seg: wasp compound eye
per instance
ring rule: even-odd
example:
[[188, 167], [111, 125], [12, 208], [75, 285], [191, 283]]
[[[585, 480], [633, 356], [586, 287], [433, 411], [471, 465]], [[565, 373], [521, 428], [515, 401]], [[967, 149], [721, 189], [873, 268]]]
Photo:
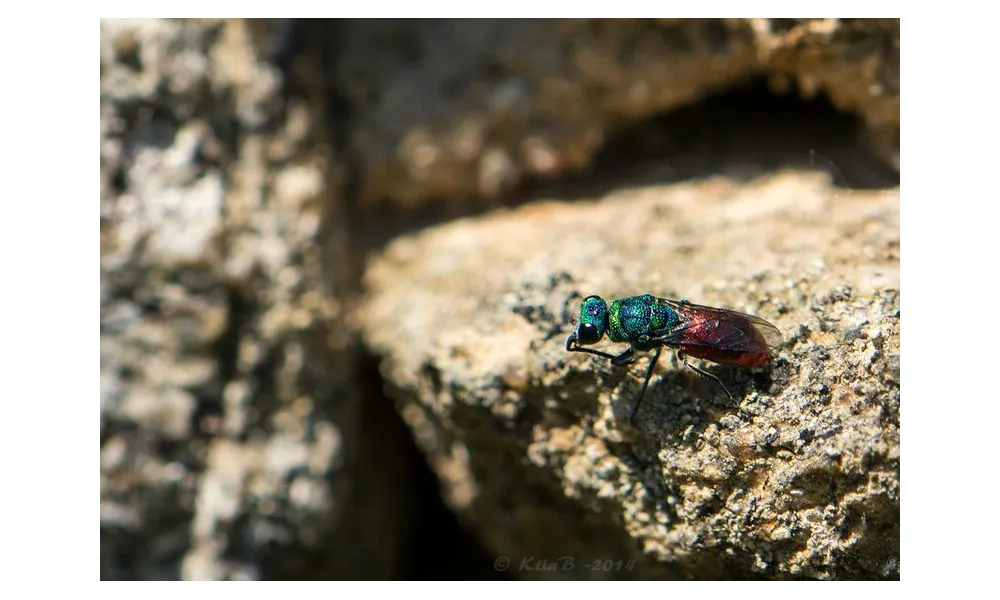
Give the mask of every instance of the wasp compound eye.
[[579, 325], [577, 332], [577, 341], [581, 344], [596, 344], [601, 338], [601, 332], [595, 324], [586, 323]]

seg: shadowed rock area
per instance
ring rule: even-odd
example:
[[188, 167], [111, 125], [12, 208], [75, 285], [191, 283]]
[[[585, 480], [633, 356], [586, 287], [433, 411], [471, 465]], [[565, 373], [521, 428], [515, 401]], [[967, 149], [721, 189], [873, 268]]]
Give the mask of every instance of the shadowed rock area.
[[587, 168], [604, 145], [624, 128], [651, 116], [698, 102], [705, 97], [755, 78], [765, 78], [776, 93], [796, 92], [805, 99], [824, 94], [837, 109], [858, 116], [871, 149], [898, 170], [899, 118], [899, 21], [895, 19], [793, 20], [756, 19], [554, 20], [435, 20], [418, 23], [390, 20], [317, 27], [327, 36], [337, 36], [328, 59], [330, 77], [352, 114], [344, 138], [359, 164], [358, 202], [368, 208], [379, 205], [406, 207], [442, 203], [468, 195], [493, 199], [511, 193], [525, 182], [575, 173]]

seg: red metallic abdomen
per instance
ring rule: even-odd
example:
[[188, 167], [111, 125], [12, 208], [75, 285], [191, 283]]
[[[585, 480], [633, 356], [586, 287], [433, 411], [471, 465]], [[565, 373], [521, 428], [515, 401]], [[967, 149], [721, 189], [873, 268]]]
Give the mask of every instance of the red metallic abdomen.
[[746, 368], [760, 368], [765, 366], [770, 359], [770, 352], [766, 350], [757, 352], [738, 351], [715, 349], [698, 346], [691, 346], [679, 345], [677, 349], [692, 357], [708, 360], [720, 364], [731, 364]]
[[690, 356], [707, 360], [721, 364], [731, 364], [746, 368], [757, 368], [765, 366], [771, 357], [770, 349], [762, 335], [750, 321], [738, 318], [721, 319], [716, 316], [693, 315], [692, 322], [685, 332], [684, 339], [675, 344], [676, 348]]

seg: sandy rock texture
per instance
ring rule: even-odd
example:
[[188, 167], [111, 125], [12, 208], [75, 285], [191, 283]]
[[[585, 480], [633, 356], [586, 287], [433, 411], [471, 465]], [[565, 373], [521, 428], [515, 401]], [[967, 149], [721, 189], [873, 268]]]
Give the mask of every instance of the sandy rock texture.
[[[383, 373], [394, 387], [403, 415], [443, 481], [447, 499], [498, 554], [512, 557], [513, 564], [570, 557], [574, 569], [519, 573], [526, 576], [609, 577], [895, 577], [899, 561], [899, 192], [835, 192], [816, 174], [781, 173], [745, 182], [720, 179], [682, 185], [621, 190], [590, 202], [540, 204], [445, 225], [393, 242], [368, 270], [369, 299], [358, 314], [366, 342], [384, 356]], [[759, 382], [734, 367], [710, 367], [737, 395], [737, 408], [716, 384], [664, 360], [632, 428], [628, 419], [646, 364], [618, 370], [593, 357], [564, 351], [582, 297], [594, 292], [611, 298], [645, 292], [750, 312], [772, 320], [785, 335], [770, 376]]]
[[[642, 577], [897, 578], [899, 571], [899, 228], [898, 224], [899, 20], [681, 20], [331, 21], [198, 19], [101, 21], [101, 574], [103, 579], [637, 578]], [[708, 366], [739, 399], [737, 408], [712, 381], [698, 378], [664, 356], [633, 427], [626, 423], [645, 363], [616, 370], [594, 357], [565, 353], [564, 345], [583, 294], [614, 296], [647, 292], [758, 313], [786, 334], [770, 376]], [[839, 172], [832, 181], [813, 167]]]

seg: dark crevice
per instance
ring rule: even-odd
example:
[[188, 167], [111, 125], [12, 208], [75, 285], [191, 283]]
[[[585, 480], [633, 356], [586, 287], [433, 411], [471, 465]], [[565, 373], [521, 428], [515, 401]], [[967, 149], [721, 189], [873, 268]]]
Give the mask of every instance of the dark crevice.
[[864, 128], [857, 116], [837, 110], [823, 94], [805, 100], [795, 93], [777, 94], [761, 78], [706, 98], [697, 103], [638, 122], [612, 134], [586, 171], [554, 179], [528, 180], [514, 193], [495, 202], [469, 197], [446, 202], [427, 202], [423, 207], [409, 210], [386, 210], [367, 218], [355, 208], [356, 228], [354, 234], [362, 262], [369, 253], [380, 250], [390, 239], [457, 218], [484, 213], [500, 205], [514, 207], [550, 197], [570, 200], [596, 197], [621, 188], [683, 182], [720, 175], [745, 182], [778, 170], [826, 171], [833, 185], [845, 189], [884, 189], [899, 186], [899, 172], [886, 165], [864, 141]]
[[529, 182], [512, 204], [518, 204], [544, 197], [580, 198], [599, 195], [617, 188], [672, 183], [721, 175], [740, 180], [748, 180], [780, 169], [796, 169], [828, 172], [835, 186], [852, 189], [882, 189], [899, 186], [899, 173], [884, 164], [864, 142], [863, 126], [855, 115], [840, 112], [821, 94], [809, 101], [794, 94], [776, 94], [770, 90], [765, 80], [757, 79], [746, 84], [706, 98], [700, 102], [632, 125], [618, 132], [607, 141], [586, 172], [555, 180]]
[[362, 358], [359, 370], [359, 381], [365, 398], [363, 419], [378, 419], [401, 440], [412, 482], [412, 528], [402, 553], [402, 559], [396, 580], [491, 580], [502, 579], [501, 574], [493, 569], [493, 560], [477, 541], [460, 523], [443, 501], [439, 481], [428, 465], [424, 456], [414, 443], [409, 430], [393, 407], [392, 401], [383, 394], [384, 383], [378, 371], [376, 358], [367, 355]]

